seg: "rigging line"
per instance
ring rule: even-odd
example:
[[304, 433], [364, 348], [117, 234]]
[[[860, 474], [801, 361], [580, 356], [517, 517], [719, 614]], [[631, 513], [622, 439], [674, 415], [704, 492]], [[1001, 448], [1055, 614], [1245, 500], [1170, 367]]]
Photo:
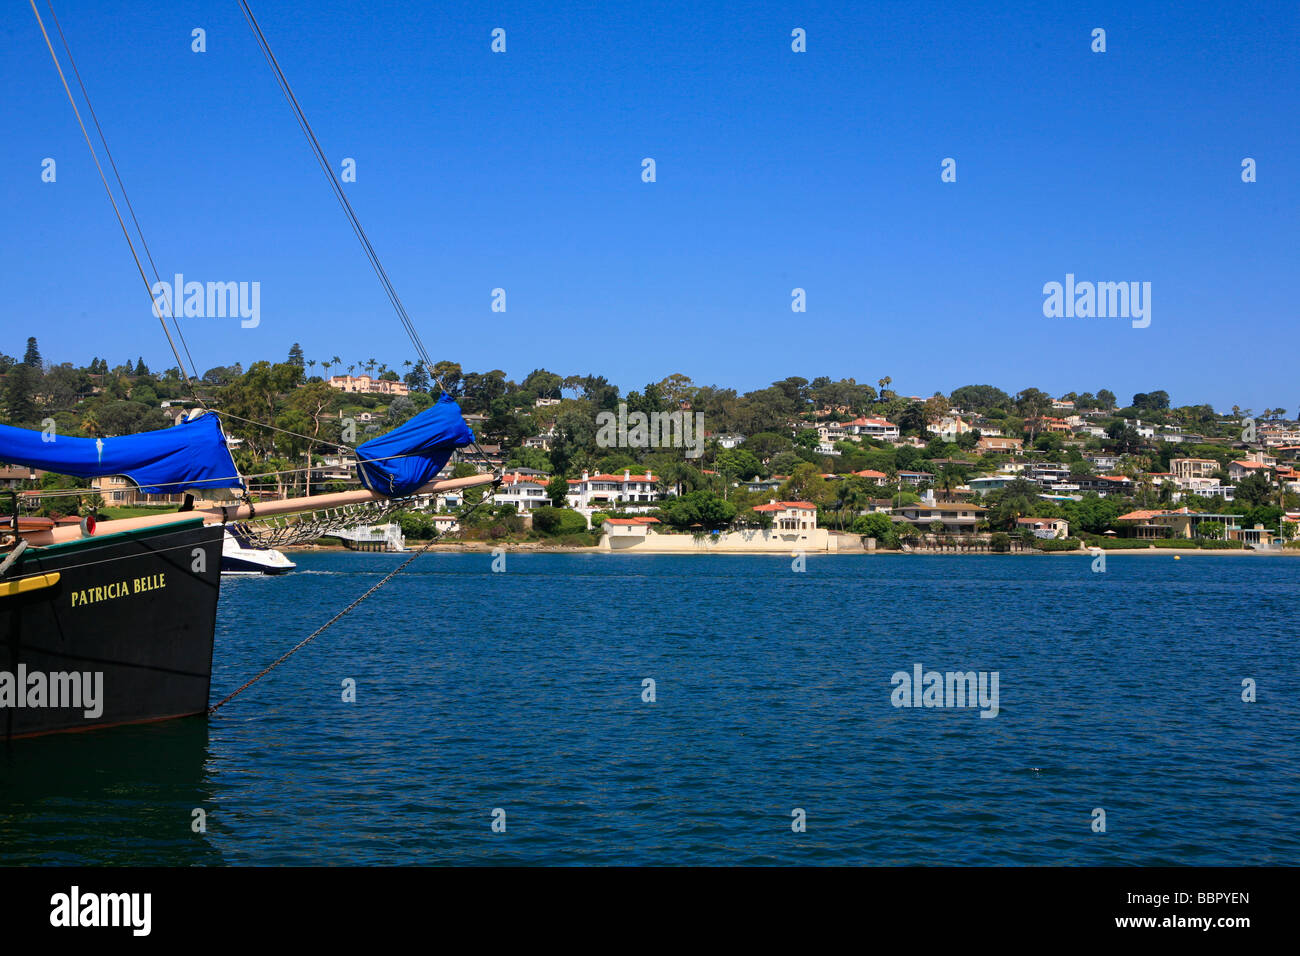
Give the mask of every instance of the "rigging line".
[[270, 430], [293, 436], [316, 444], [355, 450], [354, 445], [341, 441], [337, 442], [317, 437], [308, 436], [279, 427], [274, 425], [245, 418], [223, 410], [212, 412], [220, 418], [228, 418]]
[[[434, 370], [434, 364], [397, 292], [342, 187], [337, 181], [321, 146], [247, 1], [239, 0], [241, 8], [268, 63], [271, 67], [279, 85], [314, 153], [320, 167], [351, 225], [399, 318], [405, 327], [419, 358], [423, 361], [424, 367], [442, 393], [447, 394], [446, 386]], [[475, 439], [472, 446], [482, 460], [487, 461], [487, 457]]]
[[[88, 109], [124, 200], [157, 283], [161, 284], [160, 275], [124, 184], [89, 96], [51, 0], [47, 0], [47, 5]], [[175, 298], [174, 293], [168, 302], [170, 318], [188, 358], [195, 378], [199, 375], [198, 370], [175, 314], [174, 303], [170, 300]], [[190, 386], [192, 395], [203, 407], [207, 406], [187, 377], [187, 382]], [[185, 374], [183, 365], [180, 370]]]
[[69, 86], [35, 1], [29, 0], [59, 76], [82, 132], [84, 138], [130, 250], [137, 269], [151, 301], [154, 313], [158, 318], [181, 372], [192, 391], [193, 387], [185, 370], [184, 365], [161, 311], [153, 301], [152, 290], [115, 198], [110, 188], [96, 152]]
[[344, 192], [338, 183], [319, 143], [269, 44], [246, 0], [238, 1], [260, 47], [315, 154], [318, 162], [353, 229], [410, 338], [418, 356], [425, 362], [425, 367], [443, 391], [447, 391], [433, 370], [433, 363], [376, 252]]
[[[208, 715], [213, 715], [220, 708], [232, 700], [286, 661], [299, 650], [357, 607], [418, 558], [427, 552], [439, 540], [436, 534], [409, 558], [301, 641], [292, 647], [260, 672], [208, 709]], [[460, 518], [467, 518], [491, 496], [486, 495]]]

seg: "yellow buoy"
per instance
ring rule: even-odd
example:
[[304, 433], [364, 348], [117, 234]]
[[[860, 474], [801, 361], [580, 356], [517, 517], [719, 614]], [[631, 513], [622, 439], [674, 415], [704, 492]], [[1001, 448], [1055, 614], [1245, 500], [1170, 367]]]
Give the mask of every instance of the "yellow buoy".
[[1181, 556], [1179, 555], [1175, 555], [1175, 560], [1180, 560], [1181, 558]]

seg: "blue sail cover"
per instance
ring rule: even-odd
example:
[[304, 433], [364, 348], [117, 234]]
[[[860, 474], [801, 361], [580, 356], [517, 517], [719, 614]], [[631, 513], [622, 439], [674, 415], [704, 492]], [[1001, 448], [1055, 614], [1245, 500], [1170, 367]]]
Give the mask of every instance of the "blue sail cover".
[[435, 404], [390, 432], [357, 446], [358, 475], [365, 488], [389, 497], [402, 497], [433, 481], [449, 459], [453, 451], [474, 441], [473, 433], [463, 418], [458, 404], [444, 393]]
[[122, 475], [133, 480], [144, 494], [172, 494], [187, 490], [238, 487], [243, 485], [231, 456], [217, 415], [206, 414], [169, 428], [120, 437], [97, 439], [57, 436], [51, 441], [42, 433], [0, 424], [0, 461], [82, 478]]

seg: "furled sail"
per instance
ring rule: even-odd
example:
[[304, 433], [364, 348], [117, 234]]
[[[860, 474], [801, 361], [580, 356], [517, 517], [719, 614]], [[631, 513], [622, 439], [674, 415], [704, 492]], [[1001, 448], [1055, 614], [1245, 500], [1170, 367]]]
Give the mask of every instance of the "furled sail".
[[386, 434], [357, 446], [358, 476], [367, 489], [389, 497], [402, 497], [435, 480], [455, 449], [472, 443], [475, 439], [456, 402], [444, 393], [435, 404]]
[[0, 461], [82, 478], [121, 475], [131, 478], [144, 494], [170, 494], [197, 489], [243, 487], [216, 414], [206, 414], [172, 427], [120, 437], [91, 439], [63, 436], [0, 425]]

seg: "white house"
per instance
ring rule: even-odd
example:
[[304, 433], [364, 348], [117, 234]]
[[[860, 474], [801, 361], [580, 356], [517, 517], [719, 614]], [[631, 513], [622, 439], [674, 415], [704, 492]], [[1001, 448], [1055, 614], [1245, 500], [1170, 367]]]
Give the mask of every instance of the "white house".
[[656, 483], [659, 479], [648, 470], [644, 475], [633, 475], [626, 469], [623, 475], [583, 473], [582, 478], [569, 480], [567, 498], [570, 506], [579, 510], [589, 509], [593, 507], [625, 503], [652, 502], [659, 498]]
[[1069, 527], [1067, 519], [1058, 518], [1032, 517], [1021, 517], [1016, 519], [1018, 529], [1031, 531], [1035, 537], [1047, 539], [1062, 539], [1068, 537]]
[[443, 513], [430, 514], [429, 516], [438, 535], [457, 533], [460, 529], [457, 516]]
[[1272, 466], [1261, 461], [1249, 460], [1238, 460], [1230, 463], [1229, 468], [1230, 479], [1235, 482], [1241, 480], [1249, 475], [1258, 473], [1268, 477]]
[[760, 513], [771, 514], [773, 519], [772, 529], [780, 531], [816, 530], [817, 513], [815, 505], [809, 502], [777, 501], [773, 498], [768, 504], [755, 506], [753, 510]]
[[972, 426], [959, 417], [944, 417], [938, 424], [927, 425], [927, 430], [945, 441], [953, 441], [959, 436], [972, 431]]
[[492, 499], [496, 505], [514, 505], [518, 513], [524, 513], [539, 507], [550, 505], [550, 501], [547, 494], [548, 478], [535, 475], [513, 473], [503, 476], [502, 483]]
[[899, 427], [882, 418], [861, 417], [845, 424], [845, 428], [848, 434], [882, 440], [897, 440], [900, 435]]
[[1089, 462], [1098, 472], [1108, 472], [1114, 469], [1120, 462], [1121, 456], [1108, 454], [1092, 454], [1084, 456], [1085, 460]]

